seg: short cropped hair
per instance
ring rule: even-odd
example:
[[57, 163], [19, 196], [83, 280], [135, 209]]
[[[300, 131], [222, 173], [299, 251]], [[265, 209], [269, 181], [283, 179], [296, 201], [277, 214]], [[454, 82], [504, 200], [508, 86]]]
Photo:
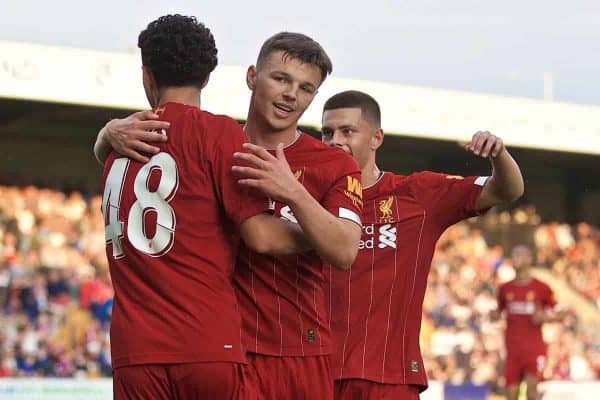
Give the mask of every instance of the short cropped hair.
[[327, 54], [320, 44], [311, 38], [301, 33], [285, 32], [281, 32], [272, 36], [264, 42], [260, 50], [257, 61], [257, 66], [260, 66], [268, 56], [277, 51], [283, 51], [285, 57], [295, 58], [305, 63], [317, 66], [321, 70], [322, 83], [332, 71], [332, 62]]
[[373, 97], [363, 92], [350, 90], [338, 93], [328, 99], [324, 105], [323, 111], [345, 108], [360, 108], [364, 119], [366, 119], [378, 128], [381, 128], [381, 113], [379, 105]]

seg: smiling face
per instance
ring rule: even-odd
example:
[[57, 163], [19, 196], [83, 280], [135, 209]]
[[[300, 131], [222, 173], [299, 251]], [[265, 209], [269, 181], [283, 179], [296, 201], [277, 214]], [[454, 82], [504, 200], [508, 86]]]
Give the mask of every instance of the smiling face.
[[295, 128], [298, 121], [313, 100], [322, 81], [322, 73], [319, 67], [313, 64], [305, 63], [295, 58], [286, 55], [284, 51], [275, 51], [268, 55], [257, 67], [252, 66], [248, 69], [247, 78], [248, 87], [252, 90], [251, 112], [256, 114], [257, 119], [261, 120], [269, 131], [279, 132], [291, 128]]

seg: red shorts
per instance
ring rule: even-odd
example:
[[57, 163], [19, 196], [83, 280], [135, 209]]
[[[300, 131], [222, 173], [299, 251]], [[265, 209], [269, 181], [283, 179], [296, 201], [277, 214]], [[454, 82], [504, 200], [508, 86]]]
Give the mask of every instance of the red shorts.
[[505, 364], [505, 372], [506, 386], [518, 385], [525, 377], [525, 375], [529, 375], [541, 380], [543, 379], [543, 373], [546, 363], [546, 357], [545, 352], [541, 351], [535, 352], [525, 352], [507, 351], [507, 356]]
[[170, 364], [136, 365], [117, 368], [113, 373], [113, 386], [114, 400], [145, 400], [149, 399], [158, 400], [185, 399], [190, 400], [210, 399], [221, 400], [258, 400], [250, 367], [242, 364], [226, 362], [204, 362], [202, 363]]
[[331, 376], [329, 356], [308, 356], [288, 357], [270, 356], [251, 353], [247, 355], [250, 365], [254, 367], [254, 374], [256, 378], [259, 397], [262, 400], [333, 400], [333, 380]]
[[335, 400], [395, 400], [399, 399], [404, 400], [419, 400], [419, 387], [413, 385], [393, 384], [384, 384], [361, 379], [345, 379], [343, 380], [336, 380], [334, 385], [335, 396]]

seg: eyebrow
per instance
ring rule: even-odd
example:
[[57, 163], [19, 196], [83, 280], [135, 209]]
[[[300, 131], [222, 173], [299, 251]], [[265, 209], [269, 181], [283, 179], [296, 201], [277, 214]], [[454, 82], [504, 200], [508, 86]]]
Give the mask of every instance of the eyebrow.
[[350, 128], [353, 129], [357, 129], [357, 126], [356, 126], [352, 124], [345, 124], [347, 125], [342, 125], [337, 128], [340, 129], [346, 129]]

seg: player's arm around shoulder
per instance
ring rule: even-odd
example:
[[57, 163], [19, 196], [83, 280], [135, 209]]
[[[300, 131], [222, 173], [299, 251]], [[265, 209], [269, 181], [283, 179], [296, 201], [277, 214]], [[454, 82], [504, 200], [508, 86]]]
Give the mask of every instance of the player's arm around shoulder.
[[492, 175], [486, 182], [481, 192], [476, 204], [476, 210], [483, 210], [500, 204], [513, 202], [520, 198], [524, 192], [524, 183], [522, 174], [517, 163], [506, 148], [501, 138], [492, 134], [487, 131], [479, 131], [473, 135], [471, 142], [466, 146], [466, 150], [480, 157], [489, 158], [493, 169]]
[[134, 113], [123, 119], [114, 119], [108, 122], [99, 132], [93, 149], [96, 158], [102, 165], [112, 150], [122, 155], [140, 162], [148, 162], [149, 159], [146, 154], [155, 154], [159, 151], [158, 147], [152, 146], [151, 143], [158, 143], [166, 141], [166, 136], [158, 132], [169, 127], [169, 122], [158, 120], [159, 116], [152, 111], [148, 110]]

